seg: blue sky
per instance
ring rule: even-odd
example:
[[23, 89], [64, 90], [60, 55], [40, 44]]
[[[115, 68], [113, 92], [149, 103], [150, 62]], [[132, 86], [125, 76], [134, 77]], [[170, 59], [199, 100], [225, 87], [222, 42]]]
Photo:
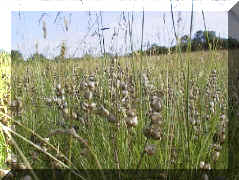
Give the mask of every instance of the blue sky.
[[[86, 13], [82, 13], [90, 10], [93, 11], [103, 11], [103, 23], [111, 25], [113, 29], [105, 31], [105, 38], [110, 40], [113, 33], [113, 31], [118, 20], [119, 12], [126, 11], [142, 12], [143, 8], [145, 11], [145, 25], [144, 41], [147, 45], [147, 41], [151, 43], [160, 41], [161, 44], [170, 44], [173, 38], [172, 34], [171, 17], [169, 13], [172, 1], [173, 11], [190, 12], [192, 7], [192, 0], [173, 1], [169, 0], [147, 0], [147, 4], [145, 0], [113, 0], [97, 0], [85, 1], [75, 0], [47, 1], [37, 0], [33, 1], [25, 0], [10, 0], [12, 1], [7, 1], [0, 6], [0, 19], [1, 23], [0, 36], [0, 49], [10, 52], [11, 48], [17, 48], [23, 51], [24, 56], [29, 56], [34, 50], [33, 42], [38, 42], [40, 52], [49, 55], [47, 56], [57, 54], [57, 46], [63, 39], [68, 41], [69, 49], [68, 54], [70, 54], [76, 46], [80, 47], [81, 51], [87, 46], [92, 46], [91, 50], [97, 53], [97, 47], [92, 47], [98, 44], [94, 38], [87, 38], [85, 44], [82, 45], [82, 37], [85, 37], [86, 32], [83, 30], [87, 27]], [[227, 33], [227, 23], [226, 12], [230, 10], [237, 1], [235, 0], [206, 0], [193, 1], [193, 8], [195, 12], [211, 12], [211, 15], [205, 13], [208, 28], [215, 29], [222, 34]], [[63, 20], [59, 21], [57, 25], [52, 23], [57, 11], [64, 11], [67, 18], [69, 11], [74, 12], [72, 16], [72, 24], [68, 33], [63, 33], [62, 28]], [[50, 12], [45, 18], [48, 29], [48, 37], [45, 41], [42, 37], [42, 33], [39, 29], [40, 26], [36, 23], [41, 15], [40, 12], [42, 10]], [[135, 23], [133, 30], [134, 36], [133, 35], [134, 48], [138, 48], [139, 44], [141, 13], [135, 13]], [[121, 43], [125, 36], [121, 34], [121, 36], [118, 36], [118, 40], [113, 42], [115, 49], [122, 49], [127, 50], [127, 43]], [[184, 19], [184, 20], [178, 31], [189, 31], [188, 23], [190, 22], [190, 15]], [[201, 20], [200, 13], [198, 14], [199, 20], [195, 20], [194, 29], [202, 25]], [[22, 11], [21, 22], [17, 17], [18, 11]], [[224, 12], [223, 18], [220, 14], [212, 15], [215, 12]], [[166, 25], [163, 24], [163, 13], [165, 13]], [[111, 43], [107, 41], [106, 46]], [[16, 13], [14, 18], [14, 10]], [[157, 11], [157, 13], [151, 12], [153, 11]], [[177, 15], [175, 12], [175, 20]], [[109, 12], [111, 11], [116, 13]]]
[[[89, 11], [66, 11], [62, 12], [55, 23], [54, 22], [58, 11], [19, 11], [13, 11], [11, 15], [11, 39], [12, 49], [19, 50], [21, 51], [25, 58], [36, 52], [35, 44], [38, 43], [38, 51], [48, 57], [53, 57], [59, 54], [60, 44], [64, 41], [67, 47], [67, 56], [80, 56], [87, 52], [97, 55], [101, 53], [98, 36], [94, 34], [98, 27], [96, 20], [96, 13], [99, 17], [99, 11], [90, 11], [91, 15], [89, 17]], [[162, 45], [169, 46], [176, 43], [173, 31], [172, 21], [170, 12], [145, 11], [144, 38], [144, 47], [156, 43]], [[130, 51], [130, 44], [128, 35], [125, 40], [125, 32], [127, 28], [127, 22], [123, 20], [122, 10], [113, 12], [107, 11], [102, 11], [102, 21], [103, 27], [109, 27], [110, 29], [104, 31], [106, 51], [111, 52], [124, 53]], [[205, 16], [207, 29], [216, 31], [217, 35], [223, 37], [227, 37], [227, 12], [205, 12]], [[174, 12], [175, 25], [178, 35], [181, 36], [189, 33], [191, 12]], [[138, 11], [133, 13], [134, 17], [133, 30], [133, 45], [134, 49], [139, 49], [141, 40], [142, 12]], [[204, 28], [202, 14], [201, 12], [194, 12], [193, 32]], [[43, 20], [46, 24], [47, 34], [47, 39], [43, 39], [43, 30], [42, 32]], [[125, 12], [124, 14], [127, 21], [128, 19], [129, 14], [131, 19], [132, 12]], [[65, 29], [64, 20], [66, 20], [69, 28], [67, 33]], [[39, 19], [43, 13], [46, 13], [41, 22], [39, 24]], [[119, 34], [112, 39], [114, 33]], [[99, 18], [100, 28], [101, 26], [101, 19]], [[92, 26], [90, 30], [88, 28]]]

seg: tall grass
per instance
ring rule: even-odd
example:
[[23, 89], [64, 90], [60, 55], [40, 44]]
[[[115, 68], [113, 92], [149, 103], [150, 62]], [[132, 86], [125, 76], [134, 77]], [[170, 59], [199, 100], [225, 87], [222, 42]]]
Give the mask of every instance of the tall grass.
[[[102, 67], [99, 61], [95, 61], [87, 66], [85, 62], [77, 62], [69, 61], [66, 68], [64, 62], [58, 63], [47, 63], [21, 64], [17, 76], [13, 77], [15, 83], [13, 85], [14, 89], [13, 96], [18, 97], [23, 96], [24, 110], [20, 116], [16, 117], [20, 121], [27, 127], [33, 130], [41, 136], [44, 137], [50, 129], [59, 129], [58, 121], [62, 120], [70, 128], [72, 123], [80, 128], [79, 132], [91, 145], [93, 151], [101, 164], [102, 168], [111, 168], [115, 167], [114, 149], [112, 149], [114, 143], [118, 150], [118, 157], [121, 168], [136, 168], [144, 143], [143, 127], [150, 121], [150, 117], [146, 115], [148, 110], [144, 103], [149, 104], [146, 99], [150, 99], [150, 94], [142, 96], [144, 104], [138, 103], [137, 98], [131, 100], [126, 104], [126, 108], [136, 108], [138, 113], [142, 110], [142, 117], [139, 116], [139, 123], [136, 128], [125, 128], [124, 123], [123, 112], [118, 112], [118, 117], [121, 124], [119, 129], [105, 119], [97, 114], [98, 110], [94, 111], [83, 111], [81, 105], [84, 101], [84, 94], [87, 89], [81, 89], [80, 84], [88, 79], [83, 76], [93, 75], [95, 67]], [[199, 161], [206, 158], [210, 152], [207, 148], [212, 142], [211, 137], [215, 131], [215, 127], [211, 127], [210, 131], [205, 134], [202, 132], [212, 123], [219, 124], [219, 115], [226, 112], [220, 110], [219, 105], [224, 102], [219, 102], [214, 113], [209, 120], [205, 120], [207, 113], [205, 108], [210, 103], [205, 94], [205, 89], [211, 71], [216, 70], [217, 74], [217, 83], [222, 91], [219, 96], [224, 101], [227, 89], [225, 87], [227, 79], [225, 72], [227, 71], [226, 64], [225, 52], [217, 52], [212, 60], [209, 52], [185, 53], [186, 58], [194, 57], [191, 62], [191, 71], [187, 70], [187, 62], [184, 62], [185, 66], [181, 68], [181, 62], [177, 55], [149, 57], [149, 69], [151, 69], [148, 75], [151, 83], [155, 86], [156, 90], [169, 93], [167, 99], [163, 100], [163, 105], [162, 117], [164, 126], [162, 127], [163, 135], [163, 140], [155, 142], [158, 150], [155, 156], [146, 158], [142, 160], [141, 168], [162, 168], [166, 169], [174, 167], [170, 162], [171, 146], [175, 146], [179, 154], [177, 157], [178, 162], [183, 162], [175, 165], [178, 168], [198, 168]], [[198, 140], [190, 140], [191, 163], [184, 160], [187, 159], [188, 148], [183, 142], [185, 142], [184, 134], [187, 129], [184, 123], [186, 118], [190, 123], [193, 113], [188, 106], [189, 112], [185, 111], [188, 108], [184, 101], [187, 90], [186, 84], [189, 80], [192, 84], [188, 91], [199, 88], [199, 93], [192, 102], [191, 106], [197, 110], [199, 114], [198, 120], [202, 123], [199, 127], [203, 134], [198, 136]], [[60, 111], [52, 105], [48, 107], [47, 102], [43, 99], [54, 97], [55, 83], [60, 83], [63, 88], [67, 85], [80, 91], [78, 95], [65, 94], [70, 111], [74, 111], [89, 123], [88, 127], [78, 120], [70, 119], [66, 120]], [[116, 103], [122, 98], [121, 90], [118, 91], [118, 96], [112, 94], [111, 89], [107, 82], [112, 78], [110, 74], [106, 75], [95, 74], [94, 77], [102, 82], [94, 92], [95, 97], [88, 102], [97, 102], [97, 108], [101, 104], [116, 116], [118, 107]], [[53, 136], [51, 142], [55, 147], [62, 146], [61, 151], [65, 151], [65, 147], [69, 147], [64, 140], [64, 135], [62, 138]], [[75, 148], [79, 147], [76, 142], [72, 141], [71, 147], [72, 147], [71, 155], [72, 159], [81, 159], [79, 153]], [[82, 160], [85, 165], [73, 160], [80, 168], [96, 168], [93, 162]], [[123, 58], [119, 59], [123, 73], [128, 62], [127, 58]], [[32, 148], [23, 143], [20, 144], [26, 154], [29, 154]], [[216, 168], [226, 168], [224, 156], [222, 153], [223, 160], [214, 167]], [[193, 131], [193, 125], [188, 125], [191, 133], [191, 138], [196, 138], [196, 132]], [[131, 96], [138, 96], [140, 86], [136, 86]], [[22, 135], [30, 138], [31, 134], [18, 128]], [[84, 67], [76, 72], [76, 74], [72, 74], [73, 66]], [[136, 71], [140, 72], [141, 63], [135, 61]], [[134, 139], [133, 145], [128, 147], [126, 142]], [[131, 156], [125, 156], [126, 150], [131, 151]], [[141, 76], [135, 76], [136, 80], [140, 84]], [[127, 77], [123, 77], [122, 82], [129, 83]], [[110, 138], [115, 133], [117, 141]], [[36, 167], [41, 167], [41, 159]], [[170, 134], [176, 137], [170, 140]], [[25, 85], [29, 87], [23, 88], [17, 88]], [[29, 83], [26, 82], [26, 78], [29, 78]], [[155, 141], [149, 140], [152, 144]], [[103, 70], [107, 70], [107, 65]], [[186, 72], [191, 72], [188, 76]], [[28, 68], [28, 74], [25, 73]], [[48, 67], [49, 71], [45, 72]], [[131, 74], [133, 70], [129, 70]], [[19, 138], [19, 143], [22, 142]], [[203, 147], [205, 151], [201, 149]]]
[[[198, 169], [226, 169], [228, 162], [227, 135], [227, 52], [214, 50], [194, 52], [190, 52], [190, 45], [187, 53], [181, 53], [180, 44], [176, 53], [164, 55], [152, 56], [142, 56], [144, 37], [144, 12], [142, 19], [141, 54], [134, 54], [130, 57], [111, 58], [106, 56], [99, 58], [77, 61], [64, 59], [66, 47], [61, 52], [61, 58], [55, 61], [34, 60], [30, 62], [12, 63], [11, 102], [6, 103], [12, 112], [11, 120], [17, 129], [11, 130], [2, 124], [4, 131], [12, 133], [14, 139], [12, 149], [13, 153], [20, 156], [15, 160], [32, 169], [58, 168], [71, 169], [74, 174], [80, 176], [78, 169]], [[128, 13], [128, 26], [132, 52], [133, 51], [132, 36], [134, 19], [133, 14]], [[98, 34], [101, 48], [105, 52], [103, 31]], [[102, 28], [102, 13], [100, 19]], [[100, 24], [98, 18], [98, 32]], [[0, 136], [4, 143], [4, 136]], [[174, 36], [177, 40], [176, 30]], [[67, 179], [71, 179], [70, 173]], [[6, 161], [2, 159], [2, 164]]]
[[[10, 100], [10, 86], [11, 70], [11, 66], [10, 55], [6, 53], [2, 52], [0, 54], [0, 88], [0, 122], [3, 124], [8, 125], [6, 126], [10, 125], [9, 120], [9, 119], [4, 116], [9, 114], [8, 106], [7, 108], [8, 103]], [[4, 133], [1, 127], [0, 128], [0, 169], [5, 168], [6, 168], [5, 161], [6, 160], [9, 149], [8, 145], [7, 145]]]

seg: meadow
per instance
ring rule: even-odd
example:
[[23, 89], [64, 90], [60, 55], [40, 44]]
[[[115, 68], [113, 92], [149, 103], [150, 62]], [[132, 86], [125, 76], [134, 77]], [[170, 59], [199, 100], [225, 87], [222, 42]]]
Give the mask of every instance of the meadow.
[[91, 59], [86, 61], [35, 61], [23, 63], [12, 64], [11, 85], [11, 101], [9, 105], [15, 140], [19, 149], [13, 148], [13, 153], [18, 155], [21, 150], [25, 156], [24, 160], [16, 155], [16, 159], [10, 158], [24, 167], [29, 166], [34, 169], [45, 168], [114, 169], [226, 169], [228, 164], [227, 127], [228, 120], [227, 115], [228, 102], [227, 91], [228, 80], [227, 51], [200, 51], [198, 52], [152, 56], [135, 56], [131, 58], [122, 57], [114, 58]]
[[[9, 126], [10, 125], [9, 120], [5, 115], [9, 114], [8, 103], [9, 105], [10, 100], [10, 96], [11, 92], [10, 90], [11, 66], [11, 59], [9, 54], [5, 53], [0, 53], [0, 77], [1, 75], [0, 84], [0, 121], [1, 125], [4, 124], [5, 126]], [[10, 149], [11, 148], [7, 145], [4, 132], [3, 131], [1, 127], [0, 129], [0, 173], [0, 177], [4, 176], [7, 171], [1, 169], [4, 168], [2, 167], [6, 168], [5, 162], [6, 158], [7, 155]]]

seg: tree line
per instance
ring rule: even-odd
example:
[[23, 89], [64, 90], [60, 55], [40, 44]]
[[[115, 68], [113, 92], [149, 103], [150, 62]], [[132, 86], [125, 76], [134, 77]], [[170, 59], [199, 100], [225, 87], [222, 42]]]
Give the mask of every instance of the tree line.
[[[190, 39], [189, 35], [183, 35], [180, 39], [179, 37], [177, 45], [170, 47], [170, 51], [173, 52], [181, 51], [182, 52], [192, 51], [209, 50], [214, 50], [231, 49], [235, 49], [239, 48], [239, 41], [233, 38], [229, 37], [228, 39], [226, 38], [221, 38], [216, 36], [216, 32], [214, 31], [205, 31], [199, 30], [194, 34], [192, 39]], [[151, 47], [146, 50], [142, 52], [143, 54], [152, 55], [166, 54], [169, 52], [169, 48], [164, 46], [158, 46], [157, 44], [153, 44]], [[136, 52], [140, 53], [140, 50]]]
[[[127, 55], [127, 56], [131, 56], [131, 55], [136, 53], [144, 55], [154, 55], [167, 54], [169, 51], [173, 53], [178, 51], [183, 52], [191, 51], [210, 50], [234, 49], [235, 49], [239, 48], [239, 41], [230, 37], [228, 39], [224, 38], [217, 37], [215, 31], [205, 31], [199, 30], [194, 34], [192, 39], [190, 39], [189, 35], [184, 35], [180, 38], [178, 38], [177, 45], [170, 47], [160, 46], [156, 44], [151, 45], [149, 48], [141, 52], [140, 50], [134, 52]], [[16, 50], [12, 50], [11, 53], [11, 57], [13, 61], [18, 62], [22, 61], [24, 60], [23, 56], [20, 52]], [[36, 53], [35, 53], [32, 56], [26, 59], [27, 61], [44, 60], [51, 60], [47, 58], [42, 54]], [[62, 59], [67, 60], [64, 56], [65, 53], [62, 53], [65, 48], [64, 46], [61, 51], [60, 55], [56, 56], [53, 60], [58, 60]], [[86, 55], [80, 58], [77, 57], [72, 59], [76, 60], [83, 60], [91, 58], [93, 58], [94, 57], [89, 54], [84, 54]], [[111, 53], [105, 53], [106, 56], [115, 56]]]

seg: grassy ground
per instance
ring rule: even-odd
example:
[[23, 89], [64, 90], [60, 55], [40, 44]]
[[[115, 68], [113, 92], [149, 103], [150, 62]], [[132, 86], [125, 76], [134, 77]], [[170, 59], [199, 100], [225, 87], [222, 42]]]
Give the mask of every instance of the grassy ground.
[[[205, 52], [198, 52], [147, 57], [121, 58], [115, 61], [108, 59], [82, 61], [36, 62], [12, 64], [12, 100], [10, 106], [12, 110], [16, 131], [14, 138], [20, 149], [12, 148], [17, 156], [22, 151], [17, 161], [33, 168], [72, 168], [95, 169], [208, 169], [226, 169], [228, 164], [227, 133], [227, 66], [227, 51], [211, 51]], [[3, 136], [0, 142], [4, 142]]]
[[[0, 77], [1, 75], [0, 84], [0, 119], [1, 121], [0, 122], [4, 124], [5, 125], [9, 125], [8, 119], [4, 116], [9, 114], [7, 106], [8, 105], [8, 101], [10, 101], [10, 86], [11, 68], [10, 55], [9, 55], [5, 53], [1, 53], [0, 56]], [[2, 128], [0, 126], [0, 169], [4, 168], [5, 167], [6, 168], [5, 162], [7, 154], [7, 150], [10, 148], [7, 148], [6, 141]]]

